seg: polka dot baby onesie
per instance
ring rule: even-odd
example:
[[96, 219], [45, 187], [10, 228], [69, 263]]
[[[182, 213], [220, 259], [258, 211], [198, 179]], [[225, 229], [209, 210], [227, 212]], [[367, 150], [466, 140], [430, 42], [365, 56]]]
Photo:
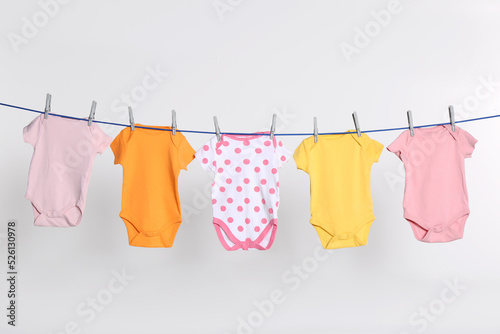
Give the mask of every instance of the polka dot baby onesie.
[[268, 250], [273, 244], [277, 228], [277, 216], [279, 204], [279, 175], [278, 171], [289, 159], [291, 154], [276, 137], [272, 141], [267, 134], [257, 134], [255, 135], [222, 135], [220, 143], [215, 136], [196, 153], [196, 157], [206, 171], [211, 171], [215, 173], [214, 181], [212, 185], [213, 220], [219, 239], [226, 250], [251, 249]]

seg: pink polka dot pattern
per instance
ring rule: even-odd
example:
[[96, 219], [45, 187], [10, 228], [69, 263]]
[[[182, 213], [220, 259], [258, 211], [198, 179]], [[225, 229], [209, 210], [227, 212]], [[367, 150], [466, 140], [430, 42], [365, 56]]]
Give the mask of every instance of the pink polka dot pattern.
[[214, 224], [218, 232], [219, 238], [224, 247], [229, 250], [256, 248], [261, 249], [267, 249], [272, 245], [276, 231], [275, 224], [277, 219], [279, 199], [279, 175], [278, 170], [284, 163], [288, 161], [291, 154], [277, 138], [270, 140], [268, 134], [247, 136], [237, 135], [223, 135], [221, 143], [214, 137], [196, 153], [196, 157], [201, 163], [204, 169], [216, 171], [212, 199], [214, 218]]

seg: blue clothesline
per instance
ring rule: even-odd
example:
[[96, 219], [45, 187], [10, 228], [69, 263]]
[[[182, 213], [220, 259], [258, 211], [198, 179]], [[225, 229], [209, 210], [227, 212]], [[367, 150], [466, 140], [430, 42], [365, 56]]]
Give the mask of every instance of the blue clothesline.
[[[393, 128], [369, 130], [362, 130], [361, 133], [370, 133], [379, 132], [396, 131], [407, 130], [409, 127], [396, 127], [398, 128]], [[500, 117], [500, 115], [490, 115], [492, 116], [487, 116], [457, 121], [454, 123], [462, 123], [482, 120], [496, 118]], [[43, 114], [45, 111], [41, 111], [17, 106], [0, 102], [0, 105], [3, 106], [38, 113]], [[275, 133], [274, 136], [310, 136], [315, 135], [312, 133]], [[175, 129], [182, 133], [186, 133], [209, 134], [214, 135], [217, 133], [208, 131], [189, 130]], [[49, 115], [65, 118], [80, 120], [88, 122], [88, 118], [81, 118], [58, 114], [53, 113], [49, 113]], [[93, 120], [93, 122], [117, 126], [130, 127], [130, 125], [118, 123]], [[430, 127], [449, 124], [450, 123], [434, 123], [436, 124], [431, 124], [416, 126], [413, 128], [421, 128]], [[170, 129], [166, 129], [149, 127], [139, 126], [135, 125], [135, 128], [140, 128], [164, 131], [173, 131]], [[225, 132], [221, 132], [221, 134], [232, 135], [255, 135], [255, 133], [245, 133]], [[347, 134], [350, 132], [331, 132], [327, 133], [318, 133], [318, 135], [330, 135]]]

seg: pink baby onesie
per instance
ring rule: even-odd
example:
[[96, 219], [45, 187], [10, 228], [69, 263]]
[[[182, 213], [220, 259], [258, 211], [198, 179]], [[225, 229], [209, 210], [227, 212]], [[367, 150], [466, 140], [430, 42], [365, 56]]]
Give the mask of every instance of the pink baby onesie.
[[477, 140], [464, 130], [456, 126], [456, 132], [452, 131], [451, 125], [443, 125], [430, 128], [415, 128], [413, 138], [408, 131], [403, 132], [387, 149], [397, 155], [404, 163], [406, 174], [406, 182], [403, 206], [404, 206], [404, 217], [410, 224], [416, 237], [419, 241], [433, 243], [454, 241], [463, 237], [465, 223], [470, 213], [465, 175], [465, 158], [471, 158]]
[[268, 250], [273, 244], [277, 228], [277, 218], [279, 203], [279, 175], [278, 171], [289, 159], [291, 154], [275, 136], [272, 141], [267, 133], [255, 135], [222, 135], [220, 143], [215, 136], [196, 153], [196, 157], [206, 171], [214, 171], [215, 177], [212, 186], [213, 220], [219, 239], [226, 250], [251, 249]]
[[29, 173], [26, 198], [31, 201], [35, 219], [33, 223], [37, 226], [70, 227], [79, 225], [81, 221], [85, 207], [87, 191], [92, 167], [95, 156], [102, 153], [110, 144], [112, 139], [101, 130], [97, 123], [93, 122], [90, 127], [86, 121], [59, 117], [50, 115], [46, 120], [43, 113], [23, 129], [24, 141], [30, 144], [34, 147]]

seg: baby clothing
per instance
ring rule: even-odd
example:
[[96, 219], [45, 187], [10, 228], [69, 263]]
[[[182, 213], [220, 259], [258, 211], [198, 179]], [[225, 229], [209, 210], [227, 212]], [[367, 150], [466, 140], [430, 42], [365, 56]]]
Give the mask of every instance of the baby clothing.
[[268, 250], [272, 245], [276, 234], [279, 203], [279, 175], [278, 171], [289, 159], [291, 154], [275, 136], [272, 141], [267, 133], [253, 135], [222, 135], [220, 143], [215, 136], [195, 153], [204, 170], [216, 173], [212, 185], [213, 222], [220, 241], [225, 249], [231, 251], [240, 249], [247, 250]]
[[456, 126], [456, 131], [454, 132], [449, 124], [428, 128], [415, 128], [413, 138], [408, 130], [402, 133], [387, 149], [397, 155], [404, 163], [406, 174], [406, 181], [404, 199], [404, 217], [410, 224], [416, 238], [420, 241], [433, 243], [454, 241], [463, 237], [465, 223], [470, 213], [468, 199], [465, 176], [465, 158], [471, 158], [477, 140], [464, 130]]
[[46, 120], [43, 113], [41, 114], [23, 128], [24, 141], [32, 145], [34, 150], [30, 166], [26, 198], [31, 201], [34, 214], [34, 225], [39, 226], [66, 227], [72, 227], [80, 224], [85, 208], [86, 198], [93, 162], [97, 154], [102, 154], [109, 145], [112, 139], [101, 130], [97, 123], [92, 123], [90, 127], [87, 122], [76, 119], [64, 118], [50, 115]]
[[130, 245], [139, 247], [164, 248], [172, 247], [177, 232], [182, 221], [180, 200], [178, 192], [178, 177], [182, 169], [187, 170], [187, 166], [194, 158], [194, 150], [187, 141], [183, 134], [178, 131], [173, 135], [171, 131], [154, 129], [171, 129], [171, 127], [159, 126], [147, 126], [135, 123], [136, 127], [133, 131], [128, 127], [122, 130], [110, 144], [115, 157], [114, 164], [122, 164], [123, 170], [122, 207], [120, 215], [126, 226]]
[[377, 162], [383, 149], [383, 145], [363, 134], [360, 138], [354, 130], [349, 130], [347, 134], [337, 135], [320, 135], [316, 144], [313, 136], [304, 140], [295, 151], [294, 158], [298, 168], [309, 174], [311, 185], [311, 218], [310, 223], [314, 226], [324, 248], [331, 249], [362, 246], [367, 244], [370, 227], [375, 219], [371, 193], [371, 168], [373, 163]]

